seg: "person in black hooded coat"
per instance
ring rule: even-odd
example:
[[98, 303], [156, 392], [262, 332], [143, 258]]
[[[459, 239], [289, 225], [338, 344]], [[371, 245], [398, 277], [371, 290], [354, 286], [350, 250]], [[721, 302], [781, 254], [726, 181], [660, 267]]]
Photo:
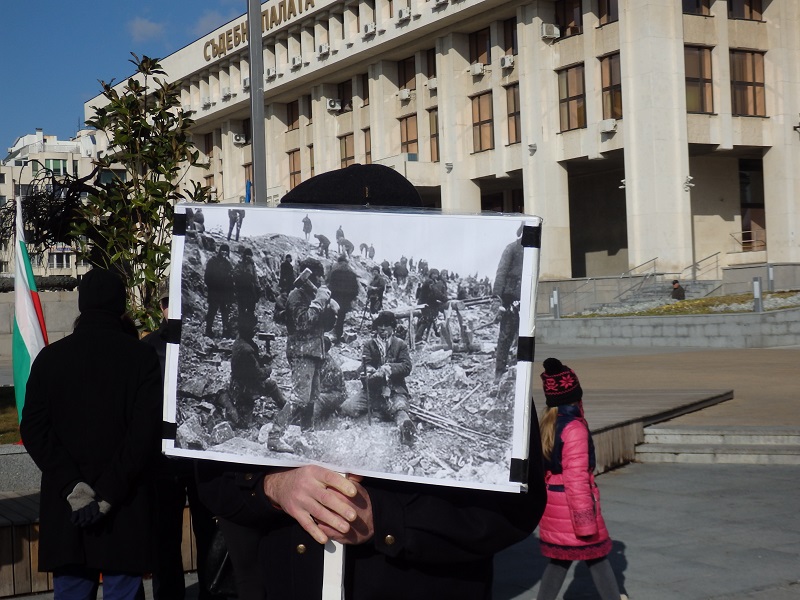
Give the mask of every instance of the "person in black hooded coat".
[[20, 428], [26, 450], [42, 472], [40, 510], [39, 571], [54, 571], [54, 586], [57, 599], [67, 586], [77, 584], [89, 594], [103, 572], [105, 599], [134, 598], [141, 584], [141, 575], [154, 567], [155, 466], [160, 452], [162, 388], [159, 360], [154, 349], [126, 332], [121, 318], [125, 312], [126, 292], [123, 282], [109, 271], [95, 268], [84, 276], [78, 288], [80, 317], [74, 333], [43, 348], [31, 367]]

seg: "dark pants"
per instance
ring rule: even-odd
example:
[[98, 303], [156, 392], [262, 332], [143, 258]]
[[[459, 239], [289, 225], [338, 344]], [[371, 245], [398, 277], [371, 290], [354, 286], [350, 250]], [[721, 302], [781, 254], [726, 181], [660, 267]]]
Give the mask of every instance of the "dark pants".
[[208, 295], [208, 309], [206, 317], [206, 335], [212, 338], [213, 332], [213, 328], [214, 322], [217, 312], [221, 313], [223, 325], [223, 336], [228, 337], [232, 337], [231, 311], [231, 302], [224, 295], [210, 292]]
[[519, 312], [512, 307], [507, 309], [502, 313], [500, 323], [498, 340], [496, 348], [496, 374], [500, 374], [506, 371], [508, 366], [508, 355], [515, 338], [518, 337], [519, 325]]
[[[60, 600], [95, 600], [99, 585], [100, 571], [84, 567], [72, 567], [56, 571], [53, 578], [54, 596]], [[144, 600], [144, 594], [142, 584], [142, 576], [138, 574], [103, 572], [103, 600]]]
[[211, 600], [215, 597], [208, 592], [208, 574], [206, 570], [207, 557], [215, 526], [212, 513], [203, 505], [198, 496], [191, 459], [172, 459], [162, 458], [161, 472], [157, 482], [159, 507], [157, 516], [158, 528], [158, 559], [157, 566], [153, 573], [153, 600], [183, 600], [185, 588], [181, 544], [183, 536], [183, 512], [188, 497], [192, 525], [197, 547], [197, 567], [200, 591], [198, 596], [199, 600]]
[[343, 335], [343, 331], [347, 314], [352, 309], [352, 301], [347, 302], [336, 298], [333, 299], [338, 303], [340, 308], [337, 314], [334, 330], [337, 341], [341, 341]]
[[226, 543], [233, 568], [238, 600], [264, 600], [264, 593], [262, 579], [262, 566], [259, 562], [258, 548], [262, 534], [259, 530], [233, 523], [224, 519], [219, 519], [219, 526]]

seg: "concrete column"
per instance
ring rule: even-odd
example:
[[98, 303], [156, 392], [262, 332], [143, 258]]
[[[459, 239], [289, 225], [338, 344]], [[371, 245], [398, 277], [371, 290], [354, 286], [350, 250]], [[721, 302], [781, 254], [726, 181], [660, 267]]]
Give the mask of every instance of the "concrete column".
[[[479, 186], [471, 179], [473, 157], [469, 155], [472, 147], [471, 99], [461, 94], [449, 93], [440, 93], [439, 98], [440, 160], [439, 167], [441, 171], [441, 207], [444, 212], [461, 211], [480, 211], [481, 206]], [[468, 46], [467, 36], [462, 34], [450, 34], [436, 41], [439, 58], [437, 65], [437, 75], [439, 82], [439, 91], [468, 89], [466, 79], [469, 75]]]
[[539, 36], [542, 21], [553, 23], [553, 10], [551, 4], [548, 12], [540, 7], [544, 2], [523, 6], [521, 20], [526, 24], [519, 39], [520, 98], [522, 127], [522, 139], [525, 146], [523, 156], [523, 181], [526, 213], [540, 216], [543, 220], [542, 250], [540, 256], [540, 276], [546, 278], [568, 278], [572, 276], [571, 267], [568, 177], [566, 169], [559, 163], [559, 119], [557, 109], [552, 109], [554, 98], [558, 98], [557, 77], [554, 71], [554, 57], [552, 47]]
[[796, 2], [773, 2], [767, 6], [764, 17], [769, 29], [770, 49], [765, 56], [765, 75], [767, 87], [767, 113], [770, 119], [773, 144], [763, 158], [767, 246], [768, 262], [800, 262], [800, 202], [800, 131], [794, 129], [800, 122], [800, 72], [797, 67], [797, 58], [800, 54], [800, 5]]
[[400, 142], [399, 127], [397, 121], [397, 67], [395, 61], [381, 61], [369, 66], [369, 72], [372, 84], [370, 92], [369, 119], [371, 130], [372, 158], [373, 162], [380, 159], [399, 154]]
[[689, 174], [688, 143], [686, 120], [685, 77], [681, 5], [673, 0], [623, 0], [620, 4], [620, 33], [622, 90], [623, 94], [627, 231], [630, 267], [636, 266], [657, 257], [658, 270], [679, 272], [693, 261], [691, 223], [690, 192], [684, 190], [684, 183]]

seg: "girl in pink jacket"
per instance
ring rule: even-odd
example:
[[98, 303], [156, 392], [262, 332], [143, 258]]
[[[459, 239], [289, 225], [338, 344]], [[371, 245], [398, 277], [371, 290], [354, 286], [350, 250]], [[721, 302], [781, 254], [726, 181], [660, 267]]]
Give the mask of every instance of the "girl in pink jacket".
[[545, 371], [541, 376], [547, 406], [542, 413], [540, 427], [546, 473], [547, 505], [539, 526], [541, 553], [551, 559], [543, 574], [537, 600], [555, 600], [562, 586], [572, 561], [585, 560], [598, 592], [603, 600], [621, 600], [619, 587], [607, 557], [611, 549], [612, 544], [601, 513], [599, 492], [594, 479], [595, 458], [593, 442], [583, 413], [582, 390], [575, 372], [555, 358], [548, 358], [543, 364]]

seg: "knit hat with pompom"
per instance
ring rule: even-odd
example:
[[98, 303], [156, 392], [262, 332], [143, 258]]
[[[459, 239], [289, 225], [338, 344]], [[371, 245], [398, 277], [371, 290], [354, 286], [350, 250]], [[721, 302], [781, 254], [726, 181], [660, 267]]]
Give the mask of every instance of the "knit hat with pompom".
[[545, 370], [541, 375], [547, 407], [555, 407], [574, 403], [582, 400], [582, 390], [578, 378], [574, 371], [555, 358], [549, 358], [542, 362]]

